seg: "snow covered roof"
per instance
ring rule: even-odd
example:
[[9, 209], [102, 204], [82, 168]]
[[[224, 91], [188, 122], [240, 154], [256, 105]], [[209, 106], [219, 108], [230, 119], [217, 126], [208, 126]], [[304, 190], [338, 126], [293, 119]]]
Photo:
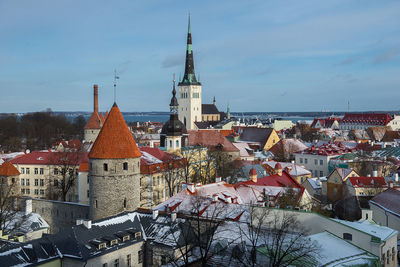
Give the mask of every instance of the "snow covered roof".
[[368, 234], [375, 237], [379, 238], [381, 240], [385, 241], [398, 233], [397, 231], [390, 228], [389, 227], [381, 226], [367, 220], [357, 221], [352, 222], [338, 219], [331, 219], [339, 223], [343, 224], [352, 228]]
[[[311, 175], [312, 173], [308, 170], [301, 166], [294, 163], [286, 162], [278, 162], [281, 164], [282, 168], [282, 169], [289, 168], [289, 174], [293, 176]], [[263, 160], [262, 165], [267, 165], [271, 168], [274, 169], [277, 162], [272, 160], [270, 161], [264, 161]]]
[[370, 200], [370, 203], [376, 205], [400, 218], [400, 204], [399, 206], [400, 200], [400, 191], [396, 189], [390, 188], [389, 189], [377, 195]]
[[346, 266], [352, 266], [359, 262], [373, 262], [378, 260], [378, 257], [377, 257], [358, 247], [328, 232], [325, 231], [323, 232], [308, 236], [312, 241], [316, 242], [319, 247], [319, 257], [317, 258], [319, 266], [341, 266], [342, 263], [346, 263]]
[[307, 180], [311, 186], [315, 189], [320, 189], [322, 188], [322, 184], [320, 179], [318, 178], [308, 178]]

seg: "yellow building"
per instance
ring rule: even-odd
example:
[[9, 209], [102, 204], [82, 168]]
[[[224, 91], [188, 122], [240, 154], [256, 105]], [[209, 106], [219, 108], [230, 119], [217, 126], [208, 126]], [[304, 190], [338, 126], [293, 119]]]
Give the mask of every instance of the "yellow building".
[[240, 142], [247, 142], [252, 149], [268, 151], [270, 148], [280, 141], [280, 139], [276, 131], [272, 128], [265, 128], [247, 127], [243, 127], [245, 128], [240, 128], [242, 132], [239, 139]]
[[349, 177], [359, 177], [359, 176], [355, 171], [351, 169], [339, 168], [335, 168], [329, 175], [327, 178], [327, 196], [329, 201], [334, 202], [343, 198], [344, 196], [344, 185], [343, 185]]

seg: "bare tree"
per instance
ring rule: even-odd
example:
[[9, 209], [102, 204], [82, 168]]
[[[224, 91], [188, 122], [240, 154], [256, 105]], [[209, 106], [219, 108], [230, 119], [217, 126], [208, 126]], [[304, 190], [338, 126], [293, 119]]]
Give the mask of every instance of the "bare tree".
[[67, 196], [76, 185], [78, 177], [78, 171], [79, 165], [82, 159], [85, 155], [85, 152], [81, 152], [74, 150], [66, 150], [59, 152], [52, 152], [51, 162], [52, 170], [50, 168], [50, 176], [48, 188], [48, 198], [53, 199], [67, 201]]
[[307, 236], [307, 231], [298, 221], [295, 213], [289, 211], [273, 210], [263, 207], [251, 207], [250, 220], [248, 223], [238, 223], [241, 248], [242, 253], [238, 256], [233, 249], [233, 258], [243, 265], [252, 266], [297, 266], [301, 265], [306, 266], [315, 266], [317, 262], [316, 258], [319, 250], [318, 245], [310, 240]]
[[10, 231], [16, 229], [24, 223], [25, 219], [24, 217], [19, 216], [17, 207], [15, 205], [16, 201], [19, 196], [19, 189], [18, 182], [15, 177], [10, 177], [2, 176], [0, 179], [1, 183], [0, 188], [0, 229]]

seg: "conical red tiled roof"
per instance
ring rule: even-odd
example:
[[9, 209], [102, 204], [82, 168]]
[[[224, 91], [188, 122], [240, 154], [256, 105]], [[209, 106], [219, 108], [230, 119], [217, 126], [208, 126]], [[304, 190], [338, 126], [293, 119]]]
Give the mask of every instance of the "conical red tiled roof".
[[0, 166], [0, 176], [11, 176], [18, 175], [21, 173], [18, 170], [11, 162], [6, 161], [1, 165]]
[[249, 175], [253, 176], [251, 175], [257, 175], [257, 171], [253, 168], [251, 168], [250, 172], [249, 170]]
[[141, 153], [137, 146], [129, 129], [117, 105], [114, 104], [98, 136], [95, 141], [91, 150], [89, 154], [89, 158], [112, 159], [133, 158], [140, 157]]
[[97, 112], [95, 110], [90, 117], [84, 128], [85, 129], [101, 129], [102, 122], [101, 118]]

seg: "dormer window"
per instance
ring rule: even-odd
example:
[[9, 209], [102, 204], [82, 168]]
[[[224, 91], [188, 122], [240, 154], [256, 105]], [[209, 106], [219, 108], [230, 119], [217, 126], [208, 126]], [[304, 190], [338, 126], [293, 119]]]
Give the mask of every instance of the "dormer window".
[[110, 242], [111, 247], [113, 245], [114, 245], [118, 244], [118, 240], [116, 239], [112, 240]]
[[137, 232], [136, 231], [135, 236], [136, 239], [141, 237], [141, 232]]
[[98, 249], [105, 249], [106, 247], [106, 243], [104, 242], [105, 243], [101, 243], [98, 245]]
[[130, 236], [129, 235], [125, 235], [124, 237], [123, 235], [123, 242], [125, 242], [129, 240], [130, 240]]

